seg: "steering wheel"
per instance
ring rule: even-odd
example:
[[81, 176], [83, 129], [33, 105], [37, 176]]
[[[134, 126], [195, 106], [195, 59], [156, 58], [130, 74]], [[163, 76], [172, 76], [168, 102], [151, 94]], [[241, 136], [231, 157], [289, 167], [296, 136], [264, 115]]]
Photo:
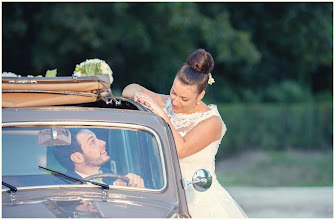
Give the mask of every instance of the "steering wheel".
[[104, 178], [108, 177], [113, 178], [120, 179], [127, 183], [128, 185], [129, 181], [129, 178], [125, 176], [117, 174], [111, 173], [102, 173], [100, 174], [96, 174], [85, 177], [84, 180], [88, 180], [88, 181], [93, 179], [100, 178]]

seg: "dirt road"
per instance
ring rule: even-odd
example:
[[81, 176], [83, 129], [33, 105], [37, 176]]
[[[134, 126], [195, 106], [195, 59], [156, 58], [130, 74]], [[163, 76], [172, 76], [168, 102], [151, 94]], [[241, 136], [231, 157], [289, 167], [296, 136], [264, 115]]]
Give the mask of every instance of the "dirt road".
[[333, 187], [226, 187], [225, 189], [229, 192], [234, 199], [238, 202], [249, 218], [333, 218]]

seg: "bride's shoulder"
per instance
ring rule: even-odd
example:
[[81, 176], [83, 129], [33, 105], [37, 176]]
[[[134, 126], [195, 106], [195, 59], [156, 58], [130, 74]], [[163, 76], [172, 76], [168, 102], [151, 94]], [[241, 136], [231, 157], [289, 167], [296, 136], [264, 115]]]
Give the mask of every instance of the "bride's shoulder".
[[219, 117], [215, 115], [210, 115], [212, 116], [207, 117], [200, 121], [198, 125], [195, 127], [199, 127], [200, 131], [204, 129], [213, 134], [217, 137], [219, 137], [221, 134], [223, 128], [224, 130], [225, 126], [223, 122], [220, 117]]
[[198, 112], [210, 114], [217, 114], [218, 112], [217, 106], [213, 104], [206, 105], [205, 103], [201, 103], [203, 104], [201, 105], [199, 110], [198, 111]]
[[208, 121], [206, 122], [213, 123], [218, 125], [222, 124], [222, 120], [217, 108], [217, 106], [212, 104], [208, 105], [206, 105], [204, 104], [201, 111], [200, 111], [203, 118], [203, 120]]

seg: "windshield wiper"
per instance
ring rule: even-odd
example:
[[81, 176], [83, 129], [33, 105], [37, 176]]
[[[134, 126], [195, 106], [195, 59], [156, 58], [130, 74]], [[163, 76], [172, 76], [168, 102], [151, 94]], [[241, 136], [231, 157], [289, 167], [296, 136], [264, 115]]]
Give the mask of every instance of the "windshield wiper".
[[38, 167], [54, 173], [58, 175], [60, 175], [67, 178], [72, 180], [75, 181], [80, 182], [82, 184], [87, 182], [101, 187], [108, 190], [109, 189], [109, 185], [101, 183], [99, 183], [87, 180], [75, 178], [70, 176], [53, 170], [40, 166]]
[[17, 190], [17, 188], [3, 181], [2, 180], [2, 185], [3, 185], [9, 188], [12, 193], [15, 193]]

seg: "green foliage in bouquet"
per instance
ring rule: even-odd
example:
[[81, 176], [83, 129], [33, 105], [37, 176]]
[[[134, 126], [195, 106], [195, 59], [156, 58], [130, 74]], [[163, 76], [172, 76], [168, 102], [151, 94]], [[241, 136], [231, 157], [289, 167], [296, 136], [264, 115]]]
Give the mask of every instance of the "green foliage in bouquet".
[[81, 63], [75, 67], [74, 74], [77, 76], [93, 76], [97, 75], [108, 74], [110, 77], [110, 81], [111, 85], [113, 81], [112, 71], [108, 64], [104, 61], [99, 59], [87, 59], [87, 60]]
[[101, 66], [101, 63], [89, 63], [87, 64], [82, 66], [78, 65], [76, 65], [75, 71], [77, 72], [81, 72], [81, 76], [88, 76], [101, 75], [103, 74]]

